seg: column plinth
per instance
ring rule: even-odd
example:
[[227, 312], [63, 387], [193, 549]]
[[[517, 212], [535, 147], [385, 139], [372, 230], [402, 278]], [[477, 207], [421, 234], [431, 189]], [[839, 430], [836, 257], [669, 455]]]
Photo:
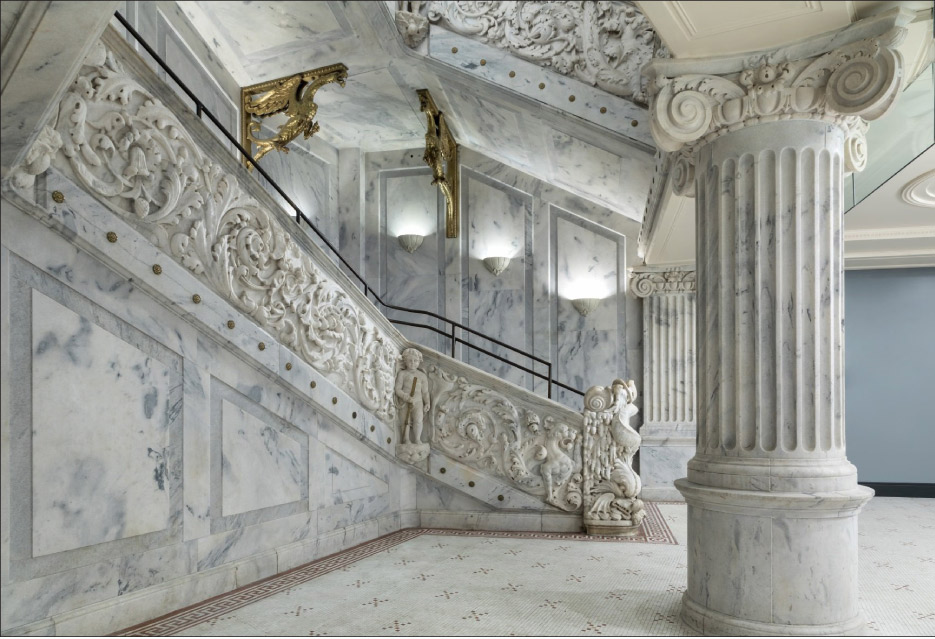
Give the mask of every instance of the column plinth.
[[696, 206], [697, 340], [697, 442], [686, 478], [675, 482], [688, 504], [688, 583], [682, 606], [682, 618], [700, 633], [723, 635], [832, 635], [861, 633], [864, 623], [857, 604], [857, 514], [874, 492], [857, 484], [857, 470], [846, 458], [844, 429], [843, 178], [846, 171], [860, 170], [866, 162], [865, 120], [879, 117], [894, 103], [902, 78], [901, 59], [896, 49], [910, 16], [897, 10], [784, 49], [731, 58], [653, 61], [648, 70], [653, 90], [653, 132], [661, 148], [679, 153], [674, 182], [681, 193], [695, 196]]

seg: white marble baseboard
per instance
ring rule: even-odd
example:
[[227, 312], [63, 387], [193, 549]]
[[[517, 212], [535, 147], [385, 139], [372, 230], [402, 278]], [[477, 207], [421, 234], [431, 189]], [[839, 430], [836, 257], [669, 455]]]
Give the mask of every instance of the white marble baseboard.
[[505, 532], [531, 531], [536, 532], [582, 532], [583, 528], [580, 513], [571, 514], [527, 512], [458, 512], [434, 510], [421, 510], [420, 515], [420, 526], [427, 528], [444, 528], [464, 530], [479, 530]]
[[674, 486], [661, 486], [643, 487], [639, 497], [645, 501], [684, 502], [685, 500], [679, 491]]

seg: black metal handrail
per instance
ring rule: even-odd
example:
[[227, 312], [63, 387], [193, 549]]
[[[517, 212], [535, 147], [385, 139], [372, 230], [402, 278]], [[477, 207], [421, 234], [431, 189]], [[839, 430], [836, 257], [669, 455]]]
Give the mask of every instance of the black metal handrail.
[[[278, 184], [206, 106], [120, 13], [116, 10], [115, 17], [127, 31], [194, 103], [196, 115], [200, 119], [206, 116], [243, 157], [257, 171], [294, 211], [297, 224], [304, 221], [325, 245], [354, 276], [363, 287], [365, 296], [371, 296], [383, 307], [398, 311], [424, 315], [451, 325], [450, 331], [444, 331], [432, 325], [387, 318], [391, 323], [429, 329], [451, 339], [451, 357], [455, 357], [456, 345], [460, 343], [534, 376], [547, 381], [547, 396], [551, 399], [553, 385], [583, 396], [583, 392], [552, 378], [552, 365], [550, 361], [538, 357], [451, 319], [430, 311], [403, 307], [386, 303]], [[507, 349], [547, 368], [546, 374], [516, 363], [463, 339], [456, 334], [456, 328]]]

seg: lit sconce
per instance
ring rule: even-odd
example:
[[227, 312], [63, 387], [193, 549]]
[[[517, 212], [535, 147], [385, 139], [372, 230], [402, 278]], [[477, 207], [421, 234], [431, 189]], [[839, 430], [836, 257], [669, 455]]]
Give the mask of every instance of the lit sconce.
[[581, 298], [577, 299], [571, 300], [573, 306], [582, 316], [586, 316], [596, 309], [600, 302], [600, 298]]
[[424, 238], [422, 235], [414, 234], [404, 234], [398, 236], [398, 241], [401, 247], [409, 253], [413, 253], [422, 245]]
[[482, 260], [485, 266], [494, 276], [498, 276], [508, 268], [511, 259], [507, 257], [488, 257]]

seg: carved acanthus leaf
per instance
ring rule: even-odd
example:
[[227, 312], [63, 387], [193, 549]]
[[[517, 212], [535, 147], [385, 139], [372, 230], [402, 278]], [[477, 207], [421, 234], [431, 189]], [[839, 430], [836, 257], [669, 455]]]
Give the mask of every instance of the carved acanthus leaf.
[[576, 428], [547, 416], [543, 419], [531, 411], [522, 412], [503, 395], [489, 388], [471, 382], [466, 378], [449, 375], [434, 364], [427, 369], [432, 390], [432, 446], [466, 465], [511, 481], [528, 493], [541, 496], [546, 502], [566, 511], [576, 511], [581, 505], [581, 465], [580, 450], [581, 432]]
[[694, 270], [679, 269], [681, 270], [657, 271], [634, 271], [631, 278], [630, 289], [637, 297], [648, 297], [653, 295], [695, 292], [696, 288], [696, 275]]
[[[94, 195], [149, 236], [154, 243], [252, 318], [386, 421], [394, 419], [393, 383], [398, 348], [345, 292], [313, 263], [311, 257], [295, 242], [271, 212], [242, 190], [236, 178], [204, 154], [173, 113], [158, 99], [128, 75], [100, 42], [90, 55], [70, 90], [62, 97], [55, 129], [45, 133], [35, 148], [46, 155], [57, 169], [71, 174]], [[36, 156], [25, 170], [26, 175], [43, 166], [44, 160]]]
[[638, 474], [633, 470], [632, 463], [641, 441], [639, 434], [630, 426], [630, 419], [638, 410], [634, 403], [637, 393], [634, 381], [615, 380], [609, 387], [595, 386], [588, 389], [584, 399], [584, 440], [582, 448], [583, 464], [583, 500], [585, 525], [616, 526], [623, 528], [634, 528], [640, 524], [645, 515], [643, 502], [639, 497], [641, 482]]
[[640, 70], [653, 57], [654, 33], [652, 26], [639, 9], [630, 4], [613, 2], [541, 1], [507, 1], [501, 2], [479, 1], [434, 1], [428, 3], [428, 19], [455, 32], [511, 52], [516, 56], [581, 80], [611, 93], [642, 104], [646, 104], [646, 96], [641, 81]]
[[783, 54], [750, 57], [742, 71], [721, 75], [690, 73], [669, 77], [658, 70], [665, 67], [666, 61], [650, 64], [651, 126], [656, 143], [665, 151], [677, 151], [686, 146], [689, 151], [696, 145], [745, 126], [782, 119], [820, 119], [844, 128], [846, 132], [845, 158], [850, 171], [860, 171], [865, 163], [865, 121], [878, 118], [889, 109], [897, 96], [902, 74], [902, 60], [895, 46], [905, 36], [905, 27], [895, 27], [880, 36], [861, 39], [814, 57], [788, 61]]

